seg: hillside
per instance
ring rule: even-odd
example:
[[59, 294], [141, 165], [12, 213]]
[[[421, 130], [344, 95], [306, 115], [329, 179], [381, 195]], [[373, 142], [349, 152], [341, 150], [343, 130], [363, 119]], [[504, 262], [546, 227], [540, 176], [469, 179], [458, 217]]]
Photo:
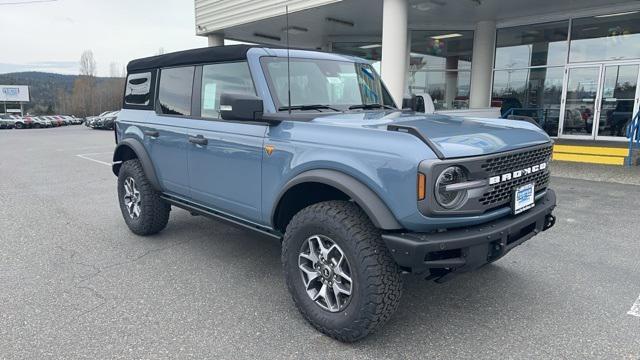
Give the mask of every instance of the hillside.
[[[38, 72], [19, 72], [13, 73], [0, 74], [0, 85], [28, 85], [30, 89], [31, 103], [25, 105], [25, 111], [33, 114], [37, 114], [49, 112], [61, 112], [55, 108], [60, 107], [59, 101], [61, 92], [69, 96], [72, 92], [74, 83], [78, 76], [76, 75], [65, 75], [52, 73]], [[111, 84], [116, 81], [122, 81], [120, 79], [105, 77], [97, 77], [96, 82], [98, 88], [107, 83]]]

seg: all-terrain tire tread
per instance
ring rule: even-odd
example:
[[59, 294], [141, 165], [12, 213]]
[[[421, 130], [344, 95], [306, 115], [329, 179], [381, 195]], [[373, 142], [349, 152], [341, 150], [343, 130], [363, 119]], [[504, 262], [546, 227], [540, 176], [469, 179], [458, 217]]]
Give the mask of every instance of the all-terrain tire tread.
[[[286, 260], [290, 251], [299, 251], [288, 247], [292, 242], [288, 237], [296, 233], [296, 229], [311, 221], [325, 221], [339, 224], [344, 227], [349, 235], [349, 240], [354, 242], [357, 252], [356, 256], [349, 260], [359, 262], [361, 267], [365, 269], [366, 277], [358, 281], [363, 288], [362, 295], [366, 302], [362, 308], [357, 310], [361, 312], [351, 328], [328, 328], [322, 325], [307, 314], [297, 298], [293, 296], [294, 303], [307, 321], [320, 331], [340, 341], [347, 342], [354, 342], [374, 332], [389, 320], [398, 307], [403, 287], [399, 269], [389, 252], [381, 236], [380, 230], [375, 227], [365, 213], [354, 202], [342, 201], [328, 201], [312, 205], [302, 210], [294, 216], [287, 228], [283, 243], [282, 257], [286, 279], [290, 279], [289, 272], [299, 270], [286, 266]], [[292, 284], [287, 280], [289, 291], [293, 294]]]
[[131, 221], [131, 220], [121, 204], [121, 208], [127, 224], [133, 233], [144, 236], [158, 233], [164, 229], [168, 222], [170, 214], [170, 205], [161, 199], [158, 192], [154, 188], [146, 177], [141, 162], [137, 159], [133, 159], [124, 162], [120, 169], [118, 180], [118, 195], [121, 202], [122, 196], [121, 192], [126, 174], [130, 174], [134, 179], [137, 187], [141, 195], [141, 213], [139, 221]]

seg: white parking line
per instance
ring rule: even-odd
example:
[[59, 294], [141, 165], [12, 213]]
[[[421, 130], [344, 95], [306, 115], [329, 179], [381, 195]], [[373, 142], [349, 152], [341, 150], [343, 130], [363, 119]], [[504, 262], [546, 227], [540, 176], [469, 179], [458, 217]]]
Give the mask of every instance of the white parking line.
[[640, 295], [631, 308], [627, 313], [629, 315], [640, 317]]
[[104, 165], [108, 166], [112, 166], [112, 164], [89, 157], [89, 155], [109, 154], [111, 154], [111, 152], [107, 152], [109, 153], [97, 153], [81, 154], [75, 155], [80, 158], [98, 163]]

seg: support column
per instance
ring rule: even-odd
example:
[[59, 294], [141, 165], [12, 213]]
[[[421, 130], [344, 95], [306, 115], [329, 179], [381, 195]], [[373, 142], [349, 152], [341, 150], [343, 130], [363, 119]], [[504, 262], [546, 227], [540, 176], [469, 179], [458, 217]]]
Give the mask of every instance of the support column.
[[470, 103], [470, 108], [486, 108], [490, 106], [491, 92], [491, 85], [493, 62], [495, 47], [496, 25], [494, 21], [481, 21], [476, 24], [474, 36], [473, 53], [471, 76]]
[[208, 41], [208, 46], [210, 47], [219, 46], [223, 46], [224, 44], [224, 34], [220, 33], [213, 33], [207, 35]]
[[402, 100], [406, 89], [407, 57], [408, 6], [408, 0], [384, 0], [383, 12], [382, 46], [381, 75], [391, 95], [398, 106], [402, 106]]

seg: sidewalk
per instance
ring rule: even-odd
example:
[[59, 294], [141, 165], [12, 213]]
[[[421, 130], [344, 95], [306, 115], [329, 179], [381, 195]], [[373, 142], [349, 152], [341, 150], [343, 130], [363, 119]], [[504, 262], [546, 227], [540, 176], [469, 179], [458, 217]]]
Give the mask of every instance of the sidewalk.
[[640, 185], [640, 166], [635, 166], [631, 167], [623, 166], [598, 165], [594, 164], [566, 162], [559, 161], [551, 161], [551, 172], [552, 176], [557, 177], [571, 178], [585, 180], [635, 185]]

